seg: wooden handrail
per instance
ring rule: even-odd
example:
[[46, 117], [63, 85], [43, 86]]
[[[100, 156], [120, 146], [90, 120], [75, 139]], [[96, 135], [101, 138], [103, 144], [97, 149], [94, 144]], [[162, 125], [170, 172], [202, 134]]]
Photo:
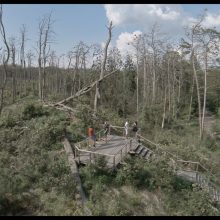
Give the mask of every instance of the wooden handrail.
[[124, 127], [118, 126], [114, 126], [110, 125], [111, 128], [119, 128], [124, 129]]
[[199, 164], [199, 162], [192, 161], [188, 161], [179, 159], [180, 160], [175, 160], [178, 162], [186, 163]]
[[208, 173], [208, 174], [217, 179], [217, 177], [213, 174], [206, 168], [202, 165], [201, 164], [200, 162], [192, 161], [186, 161], [179, 158], [178, 156], [171, 153], [167, 151], [162, 148], [157, 144], [152, 142], [146, 138], [140, 135], [137, 135], [140, 137], [150, 143], [154, 145], [163, 151], [171, 155], [175, 158], [176, 158], [177, 163], [178, 162], [182, 162], [183, 163], [185, 162], [193, 164], [197, 164]]
[[107, 154], [96, 152], [90, 151], [78, 149], [79, 153], [80, 152], [88, 153], [101, 155], [106, 156], [116, 156], [111, 154]]
[[164, 149], [158, 145], [159, 144], [154, 143], [146, 138], [140, 135], [137, 136], [143, 139], [152, 144], [166, 153], [170, 154], [171, 156], [177, 159], [180, 158], [176, 155], [175, 155], [172, 153]]
[[[137, 136], [146, 141], [152, 145], [156, 147], [156, 149], [158, 149], [165, 153], [169, 154], [170, 155], [174, 158], [175, 158], [174, 161], [184, 163], [197, 164], [196, 172], [198, 168], [198, 166], [202, 168], [204, 170], [209, 174], [215, 178], [217, 179], [217, 177], [213, 174], [206, 168], [202, 165], [201, 166], [200, 162], [194, 161], [189, 161], [183, 160], [176, 155], [162, 148], [160, 145], [153, 142], [142, 136], [138, 134], [137, 135]], [[125, 144], [122, 149], [119, 150], [116, 154], [116, 155], [106, 154], [95, 152], [84, 150], [78, 149], [80, 148], [76, 147], [89, 139], [88, 137], [80, 142], [78, 142], [75, 146], [75, 148], [80, 152], [85, 152], [95, 154], [106, 156], [114, 157], [115, 160], [115, 156], [127, 146], [128, 143]], [[124, 127], [120, 126], [110, 125], [110, 128], [120, 129], [124, 129]], [[96, 135], [101, 133], [105, 129], [102, 129], [96, 133]]]

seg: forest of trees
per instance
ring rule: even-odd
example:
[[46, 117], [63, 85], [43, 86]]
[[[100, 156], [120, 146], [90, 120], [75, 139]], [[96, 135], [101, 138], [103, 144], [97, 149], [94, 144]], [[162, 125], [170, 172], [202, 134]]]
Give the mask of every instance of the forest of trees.
[[[180, 116], [184, 112], [184, 116], [190, 120], [192, 114], [197, 114], [199, 123], [199, 137], [202, 138], [204, 123], [204, 117], [207, 107], [207, 77], [208, 71], [216, 71], [217, 69], [219, 46], [219, 33], [214, 27], [213, 29], [202, 27], [202, 21], [204, 20], [205, 12], [199, 17], [197, 22], [190, 27], [186, 27], [185, 36], [179, 41], [179, 45], [172, 46], [172, 41], [167, 39], [165, 35], [160, 32], [159, 26], [155, 23], [149, 32], [141, 35], [135, 36], [131, 46], [135, 49], [135, 57], [127, 53], [126, 58], [122, 58], [119, 50], [115, 47], [108, 50], [108, 46], [111, 40], [112, 24], [108, 27], [109, 35], [108, 41], [103, 51], [99, 45], [88, 45], [81, 41], [73, 47], [73, 49], [60, 56], [52, 49], [53, 33], [53, 23], [52, 14], [45, 15], [39, 23], [38, 28], [38, 41], [35, 50], [26, 51], [26, 43], [28, 36], [25, 25], [22, 25], [18, 34], [21, 43], [16, 44], [17, 40], [13, 37], [6, 36], [3, 20], [3, 10], [1, 7], [1, 33], [2, 37], [1, 58], [1, 92], [0, 113], [4, 106], [15, 102], [20, 97], [24, 97], [31, 93], [38, 96], [40, 100], [47, 102], [56, 96], [56, 100], [72, 96], [85, 87], [109, 73], [115, 71], [113, 75], [99, 83], [96, 84], [96, 88], [86, 94], [96, 113], [97, 101], [99, 106], [113, 108], [122, 116], [126, 118], [128, 114], [136, 114], [136, 119], [139, 120], [152, 112], [157, 111], [157, 118], [153, 120], [163, 128], [166, 124]], [[64, 68], [60, 65], [63, 55], [68, 62], [68, 66]], [[218, 100], [210, 100], [215, 103], [214, 109], [219, 105]], [[93, 63], [89, 65], [91, 58]], [[33, 66], [34, 63], [38, 65]]]
[[[82, 41], [70, 46], [71, 50], [64, 54], [60, 55], [52, 49], [54, 37], [53, 22], [53, 14], [45, 15], [38, 24], [38, 41], [32, 50], [26, 50], [27, 39], [29, 34], [25, 25], [21, 25], [20, 31], [16, 37], [7, 36], [7, 27], [4, 22], [4, 12], [2, 4], [0, 10], [0, 32], [1, 36], [0, 47], [0, 116], [3, 122], [8, 107], [15, 105], [28, 97], [40, 101], [42, 106], [50, 106], [61, 110], [74, 112], [76, 105], [74, 100], [79, 100], [83, 107], [87, 106], [90, 110], [91, 114], [86, 117], [96, 121], [98, 116], [105, 111], [113, 116], [105, 116], [107, 120], [119, 119], [117, 123], [123, 122], [128, 118], [133, 121], [138, 121], [143, 133], [155, 128], [163, 130], [169, 129], [180, 121], [186, 123], [195, 122], [196, 137], [201, 144], [207, 138], [204, 128], [204, 122], [207, 112], [211, 113], [217, 117], [220, 113], [220, 74], [219, 63], [220, 41], [220, 33], [214, 28], [206, 28], [203, 24], [206, 12], [205, 10], [191, 26], [185, 27], [185, 35], [175, 44], [160, 30], [160, 26], [156, 23], [145, 33], [135, 36], [131, 45], [136, 55], [129, 54], [124, 58], [117, 47], [109, 47], [114, 29], [114, 25], [111, 21], [106, 28], [108, 39], [107, 37], [104, 49], [98, 44], [89, 45]], [[69, 178], [66, 170], [62, 167], [60, 172], [64, 172], [65, 178]], [[62, 64], [64, 57], [67, 62], [66, 67]], [[51, 119], [55, 126], [58, 122]], [[11, 211], [15, 214], [20, 212]], [[89, 125], [85, 124], [84, 128]], [[1, 125], [1, 129], [5, 126]]]

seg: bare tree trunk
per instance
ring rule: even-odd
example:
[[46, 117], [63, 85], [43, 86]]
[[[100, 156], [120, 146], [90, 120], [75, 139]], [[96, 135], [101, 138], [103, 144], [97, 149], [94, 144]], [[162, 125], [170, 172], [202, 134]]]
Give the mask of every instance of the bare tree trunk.
[[168, 62], [167, 69], [168, 83], [168, 105], [169, 103], [168, 108], [170, 114], [171, 108], [171, 88], [169, 87], [171, 87], [170, 83], [171, 85], [170, 80], [170, 68], [169, 61], [170, 61], [168, 57], [168, 61], [166, 62]]
[[153, 75], [153, 79], [152, 90], [152, 102], [154, 105], [155, 101], [155, 93], [156, 79], [156, 75], [155, 66], [156, 68], [155, 61], [155, 56], [153, 59], [153, 71], [152, 69], [153, 73], [152, 71]]
[[74, 93], [74, 95], [64, 99], [65, 100], [62, 100], [58, 102], [56, 103], [60, 105], [60, 104], [64, 104], [75, 98], [77, 98], [82, 95], [88, 92], [95, 86], [96, 86], [98, 81], [100, 82], [101, 81], [106, 78], [110, 76], [118, 70], [115, 70], [110, 73], [106, 74], [103, 78], [104, 79], [100, 79], [95, 81], [90, 84], [91, 85], [86, 86], [80, 90], [78, 92]]
[[[111, 40], [112, 23], [111, 21], [108, 28], [107, 26], [109, 33], [109, 37], [106, 43], [104, 50], [104, 57], [103, 62], [101, 66], [100, 80], [102, 80], [104, 76], [105, 66], [107, 58], [107, 52], [109, 44]], [[94, 114], [98, 113], [97, 112], [97, 103], [99, 98], [100, 100], [100, 81], [98, 81], [96, 85], [96, 91], [94, 101]]]
[[12, 75], [12, 89], [13, 87], [12, 94], [12, 103], [16, 102], [15, 101], [16, 95], [16, 78], [15, 80], [17, 69], [16, 71], [16, 66], [12, 69], [14, 69], [14, 71]]
[[0, 99], [0, 115], [1, 115], [3, 107], [4, 99], [4, 93], [7, 81], [7, 68], [8, 62], [10, 55], [10, 50], [9, 46], [7, 42], [5, 31], [5, 30], [2, 17], [3, 13], [2, 4], [0, 6], [0, 34], [2, 35], [4, 44], [5, 45], [7, 50], [7, 53], [6, 60], [4, 56], [3, 61], [3, 74], [4, 72], [3, 83], [1, 85], [0, 92], [1, 90]]
[[139, 58], [139, 49], [137, 52], [137, 77], [136, 75], [137, 79], [136, 77], [137, 88], [136, 99], [137, 99], [136, 114], [136, 119], [138, 122], [139, 114], [139, 62], [138, 64]]
[[199, 136], [201, 140], [202, 136], [202, 129], [201, 114], [201, 105], [200, 96], [200, 92], [198, 78], [196, 73], [194, 53], [193, 51], [192, 55], [193, 53], [192, 57], [192, 61], [193, 71], [195, 79], [197, 92], [198, 105], [198, 109], [199, 113], [198, 111], [199, 117], [198, 116], [199, 121]]
[[25, 83], [24, 87], [25, 91], [25, 95], [27, 96], [27, 77], [26, 64], [25, 59], [24, 62], [24, 66], [23, 70], [24, 76], [24, 85]]
[[181, 85], [182, 81], [183, 73], [182, 60], [181, 58], [181, 60], [181, 63], [180, 74], [178, 86], [178, 97], [177, 101], [179, 105], [180, 102], [181, 88], [182, 83]]
[[203, 106], [202, 116], [201, 123], [201, 138], [202, 138], [204, 127], [204, 122], [206, 107], [206, 102], [207, 86], [207, 47], [205, 50], [205, 63], [204, 78], [204, 91]]
[[143, 63], [144, 67], [144, 87], [143, 91], [144, 95], [143, 94], [144, 98], [144, 103], [146, 100], [146, 79], [147, 75], [146, 70], [146, 57], [144, 54], [144, 65]]
[[176, 116], [175, 108], [176, 106], [175, 95], [176, 97], [175, 90], [175, 80], [176, 76], [174, 63], [175, 59], [173, 57], [173, 61], [172, 65], [173, 63], [172, 69], [173, 67], [173, 78], [172, 93], [172, 100], [173, 104], [172, 102], [173, 108], [173, 115], [172, 113], [174, 119]]
[[38, 72], [39, 80], [38, 84], [39, 94], [39, 99], [43, 100], [42, 99], [42, 79], [41, 64], [41, 58], [39, 58], [38, 61], [38, 66], [39, 64], [38, 68]]
[[162, 123], [161, 128], [163, 129], [164, 128], [164, 124], [166, 115], [166, 96], [167, 98], [166, 93], [166, 88], [165, 86], [165, 91], [164, 100], [163, 113]]
[[191, 116], [192, 102], [193, 97], [194, 85], [194, 78], [193, 76], [193, 80], [191, 94], [190, 101], [189, 110], [188, 119], [190, 122]]
[[[46, 80], [45, 71], [46, 64], [48, 55], [49, 55], [50, 48], [49, 47], [47, 52], [47, 46], [49, 42], [50, 38], [50, 35], [52, 32], [51, 28], [52, 24], [51, 17], [51, 13], [49, 16], [45, 17], [40, 21], [39, 26], [39, 32], [38, 51], [38, 55], [39, 55], [38, 59], [38, 63], [39, 67], [38, 66], [39, 78], [39, 97], [42, 101], [44, 99], [45, 93]], [[43, 72], [41, 71], [42, 67], [42, 60], [43, 62]]]

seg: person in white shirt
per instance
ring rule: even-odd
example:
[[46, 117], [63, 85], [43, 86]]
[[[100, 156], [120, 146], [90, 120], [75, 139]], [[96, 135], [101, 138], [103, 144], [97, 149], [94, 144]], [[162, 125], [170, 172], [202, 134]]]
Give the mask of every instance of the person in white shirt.
[[129, 124], [127, 120], [126, 121], [124, 126], [125, 130], [125, 134], [126, 138], [128, 138], [128, 134]]

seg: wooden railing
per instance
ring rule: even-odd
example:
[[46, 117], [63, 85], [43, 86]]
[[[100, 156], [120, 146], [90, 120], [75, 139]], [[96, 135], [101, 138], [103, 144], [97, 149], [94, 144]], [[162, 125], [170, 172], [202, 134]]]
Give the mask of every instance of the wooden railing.
[[109, 165], [115, 169], [117, 164], [120, 163], [124, 162], [123, 161], [124, 156], [129, 152], [132, 146], [132, 140], [131, 140], [125, 144], [119, 151], [114, 154], [109, 154], [97, 152], [96, 151], [84, 150], [81, 146], [82, 142], [80, 142], [74, 145], [74, 152], [75, 156], [78, 160], [78, 163], [81, 163], [81, 160], [82, 156], [89, 156], [89, 162], [91, 163], [96, 161], [94, 160], [96, 157], [97, 156], [101, 156], [105, 157], [107, 164], [108, 165]]
[[154, 143], [146, 138], [142, 136], [139, 134], [137, 135], [140, 141], [143, 142], [145, 141], [146, 142], [149, 144], [150, 144], [151, 150], [156, 153], [160, 153], [164, 155], [164, 156], [168, 156], [173, 158], [175, 160], [181, 159], [178, 156], [166, 150], [158, 144]]
[[[194, 161], [189, 161], [183, 160], [178, 156], [168, 151], [158, 144], [155, 143], [146, 138], [139, 134], [139, 131], [137, 134], [137, 138], [142, 142], [147, 143], [148, 146], [153, 152], [158, 154], [158, 153], [168, 159], [172, 159], [175, 163], [175, 169], [179, 169], [187, 171], [194, 171], [197, 173], [199, 172], [206, 173], [209, 179], [213, 180], [215, 182], [219, 182], [218, 178], [213, 174], [205, 167], [198, 162]], [[86, 148], [88, 149], [88, 138], [76, 144], [79, 146], [75, 146], [75, 150], [76, 150], [79, 156], [79, 162], [80, 160], [80, 152], [83, 153], [89, 153], [90, 163], [92, 160], [92, 155], [98, 155], [112, 158], [112, 163], [114, 168], [115, 168], [117, 158], [121, 163], [123, 159], [123, 150], [128, 153], [128, 149], [130, 150], [132, 146], [132, 143], [130, 139], [129, 148], [127, 142], [124, 147], [118, 151], [116, 155], [106, 154], [100, 153], [87, 150], [83, 150], [85, 147], [81, 146], [86, 143]], [[109, 134], [114, 135], [119, 135], [123, 136], [125, 135], [124, 128], [125, 127], [119, 126], [110, 125], [109, 130]], [[99, 140], [104, 134], [104, 129], [103, 129], [96, 133], [96, 135]], [[129, 133], [128, 137], [132, 137], [133, 132], [129, 132]], [[103, 135], [102, 134], [103, 131]]]
[[195, 161], [189, 161], [183, 160], [176, 155], [164, 149], [164, 148], [157, 144], [140, 135], [137, 136], [141, 139], [144, 140], [150, 144], [154, 147], [154, 150], [152, 150], [156, 153], [160, 152], [163, 156], [165, 156], [170, 159], [172, 158], [173, 160], [176, 164], [175, 168], [177, 171], [177, 169], [185, 171], [192, 171], [196, 172], [196, 176], [198, 176], [198, 173], [201, 173], [206, 174], [207, 178], [207, 180], [212, 181], [216, 183], [219, 183], [219, 178], [217, 178], [217, 176], [212, 173], [205, 167], [199, 162]]
[[[78, 148], [83, 149], [89, 149], [89, 143], [90, 139], [91, 138], [87, 137], [85, 139], [79, 142], [77, 142]], [[96, 138], [96, 139], [100, 140], [103, 136], [104, 138], [104, 129], [101, 129], [101, 130], [96, 133], [95, 132]]]

